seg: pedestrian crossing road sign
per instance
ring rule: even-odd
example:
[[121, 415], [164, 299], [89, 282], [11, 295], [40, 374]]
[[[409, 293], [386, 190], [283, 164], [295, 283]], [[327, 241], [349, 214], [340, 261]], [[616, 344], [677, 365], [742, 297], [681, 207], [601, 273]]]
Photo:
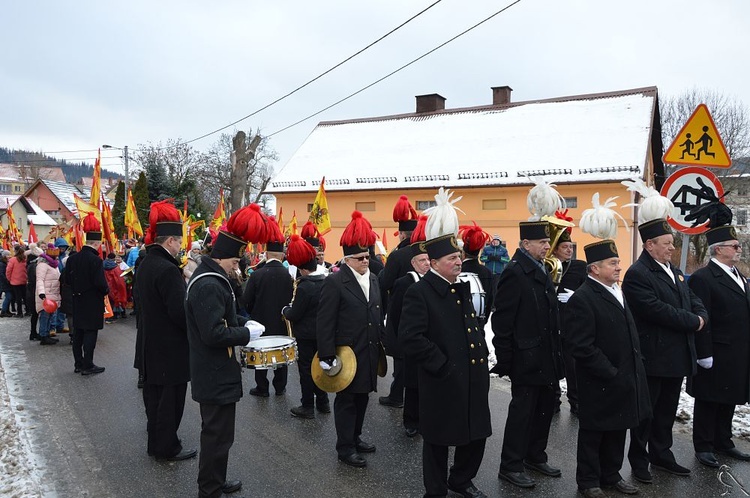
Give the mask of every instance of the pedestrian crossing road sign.
[[706, 104], [699, 104], [693, 113], [679, 132], [663, 157], [663, 162], [667, 164], [727, 168], [731, 167], [731, 161]]

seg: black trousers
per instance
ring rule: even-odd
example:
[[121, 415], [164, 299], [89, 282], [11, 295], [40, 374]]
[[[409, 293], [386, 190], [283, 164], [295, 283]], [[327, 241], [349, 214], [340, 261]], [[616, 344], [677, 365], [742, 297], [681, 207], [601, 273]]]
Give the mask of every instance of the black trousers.
[[200, 410], [202, 422], [201, 426], [198, 484], [200, 498], [219, 498], [222, 494], [222, 486], [226, 481], [226, 476], [228, 461], [229, 451], [233, 444], [235, 431], [235, 415], [236, 403], [232, 403], [221, 405], [208, 404], [200, 403]]
[[539, 386], [518, 386], [512, 383], [512, 399], [509, 405], [502, 448], [500, 469], [509, 472], [524, 472], [523, 460], [535, 463], [547, 463], [546, 448], [556, 399], [553, 385]]
[[[272, 382], [276, 393], [281, 393], [286, 389], [288, 374], [288, 366], [284, 365], [273, 370], [273, 380]], [[264, 392], [269, 392], [268, 370], [264, 369], [255, 369], [255, 379], [257, 388]]]
[[393, 378], [388, 396], [392, 401], [402, 402], [404, 399], [404, 359], [402, 358], [393, 357], [393, 362], [394, 368], [392, 376]]
[[403, 414], [403, 424], [406, 429], [419, 429], [419, 395], [418, 388], [413, 388], [405, 387]]
[[298, 355], [297, 359], [297, 363], [299, 371], [301, 390], [301, 403], [303, 407], [313, 408], [317, 399], [318, 406], [329, 404], [328, 396], [326, 392], [317, 387], [312, 378], [311, 369], [312, 361], [317, 349], [317, 341], [314, 339], [305, 339], [297, 338]]
[[693, 420], [693, 444], [696, 452], [712, 452], [716, 450], [724, 451], [735, 447], [732, 441], [732, 421], [736, 406], [733, 405], [703, 401], [696, 399], [694, 405]]
[[642, 422], [637, 428], [631, 430], [631, 439], [628, 456], [631, 467], [643, 469], [647, 468], [649, 463], [674, 462], [675, 458], [671, 450], [673, 441], [672, 431], [679, 400], [683, 378], [676, 378], [647, 376], [650, 397], [653, 413], [653, 418]]
[[76, 328], [73, 338], [73, 348], [74, 364], [75, 368], [88, 369], [94, 365], [93, 361], [94, 351], [96, 345], [98, 334], [98, 329], [86, 329]]
[[159, 458], [169, 458], [183, 450], [177, 434], [184, 411], [187, 383], [172, 385], [158, 385], [146, 383], [143, 388], [143, 393], [147, 419], [147, 451], [149, 455], [153, 455]]
[[32, 313], [30, 319], [30, 333], [31, 337], [38, 336], [38, 319], [39, 315], [35, 310], [35, 308], [32, 308]]
[[603, 431], [588, 430], [579, 428], [578, 437], [576, 479], [579, 489], [584, 489], [612, 485], [623, 479], [619, 472], [623, 465], [626, 434], [627, 430]]
[[26, 293], [26, 285], [25, 284], [21, 285], [13, 285], [13, 295], [15, 300], [16, 308], [16, 316], [24, 316], [24, 302], [26, 307], [26, 312], [30, 311], [30, 307], [29, 303], [26, 303], [25, 295]]
[[438, 445], [423, 441], [423, 480], [425, 488], [425, 497], [445, 497], [448, 492], [448, 481], [455, 489], [464, 489], [473, 484], [472, 480], [477, 474], [484, 455], [486, 439], [479, 439], [464, 445], [455, 447], [454, 462], [450, 469], [450, 475], [448, 475], [448, 446]]
[[356, 443], [360, 441], [361, 432], [369, 398], [369, 393], [349, 393], [341, 392], [336, 395], [334, 402], [334, 415], [337, 438], [336, 448], [339, 455], [344, 456], [356, 452]]
[[578, 398], [577, 379], [575, 369], [575, 360], [570, 352], [570, 351], [563, 341], [562, 355], [564, 363], [567, 388], [567, 398], [571, 408], [577, 410], [578, 404]]

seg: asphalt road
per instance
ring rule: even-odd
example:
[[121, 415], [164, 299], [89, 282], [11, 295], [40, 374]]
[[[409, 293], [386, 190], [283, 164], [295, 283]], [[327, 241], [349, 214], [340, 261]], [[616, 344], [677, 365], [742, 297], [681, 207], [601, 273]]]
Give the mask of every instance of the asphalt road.
[[[66, 334], [55, 347], [28, 341], [28, 320], [0, 317], [0, 353], [14, 407], [22, 406], [23, 422], [41, 470], [45, 496], [74, 497], [197, 497], [197, 459], [173, 463], [160, 463], [146, 455], [146, 424], [140, 390], [136, 387], [137, 372], [132, 367], [135, 336], [134, 317], [106, 326], [99, 336], [94, 363], [106, 367], [106, 373], [87, 377], [74, 374], [71, 349]], [[298, 370], [292, 366], [286, 395], [259, 399], [246, 394], [254, 384], [251, 371], [244, 374], [244, 396], [238, 404], [235, 442], [230, 454], [228, 478], [241, 478], [245, 488], [234, 496], [277, 497], [417, 497], [423, 494], [421, 470], [421, 438], [407, 439], [400, 426], [401, 410], [379, 406], [377, 397], [387, 392], [389, 378], [379, 379], [379, 392], [371, 394], [362, 438], [377, 445], [376, 453], [365, 455], [369, 465], [364, 469], [353, 469], [336, 461], [333, 414], [319, 415], [313, 420], [302, 420], [291, 417], [288, 409], [299, 404]], [[538, 484], [532, 491], [519, 489], [497, 479], [510, 384], [504, 379], [492, 379], [490, 397], [494, 435], [488, 440], [486, 453], [475, 484], [490, 497], [509, 496], [576, 497], [575, 464], [577, 421], [567, 412], [567, 403], [553, 421], [548, 450], [550, 463], [564, 470], [561, 479], [534, 475]], [[693, 476], [684, 479], [654, 471], [655, 483], [640, 486], [640, 496], [719, 497], [724, 490], [714, 470], [701, 466], [694, 458], [689, 435], [675, 434], [675, 449], [679, 462], [693, 469]], [[188, 394], [185, 413], [179, 433], [185, 448], [198, 448], [200, 421], [198, 407]], [[728, 462], [735, 476], [750, 484], [750, 463]], [[632, 480], [626, 459], [622, 473], [626, 480]], [[737, 445], [748, 452], [750, 446], [744, 441]], [[736, 488], [731, 496], [743, 496]]]

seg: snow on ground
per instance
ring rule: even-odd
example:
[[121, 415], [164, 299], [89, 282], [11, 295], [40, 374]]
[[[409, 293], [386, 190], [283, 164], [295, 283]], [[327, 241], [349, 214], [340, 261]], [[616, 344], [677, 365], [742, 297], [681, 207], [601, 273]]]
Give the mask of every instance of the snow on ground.
[[8, 392], [4, 369], [0, 360], [0, 497], [15, 498], [29, 498], [42, 496], [40, 484], [34, 469], [33, 458], [26, 435], [23, 431], [21, 424], [24, 414], [24, 406], [13, 403]]

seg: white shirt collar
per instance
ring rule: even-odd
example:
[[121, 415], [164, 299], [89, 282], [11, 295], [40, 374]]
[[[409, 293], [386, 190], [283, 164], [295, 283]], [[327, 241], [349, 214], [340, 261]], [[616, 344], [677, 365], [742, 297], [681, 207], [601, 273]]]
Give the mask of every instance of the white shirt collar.
[[611, 286], [608, 286], [590, 275], [587, 277], [596, 282], [600, 285], [606, 289], [617, 299], [620, 304], [624, 307], [624, 300], [622, 292], [620, 288], [616, 283]]

